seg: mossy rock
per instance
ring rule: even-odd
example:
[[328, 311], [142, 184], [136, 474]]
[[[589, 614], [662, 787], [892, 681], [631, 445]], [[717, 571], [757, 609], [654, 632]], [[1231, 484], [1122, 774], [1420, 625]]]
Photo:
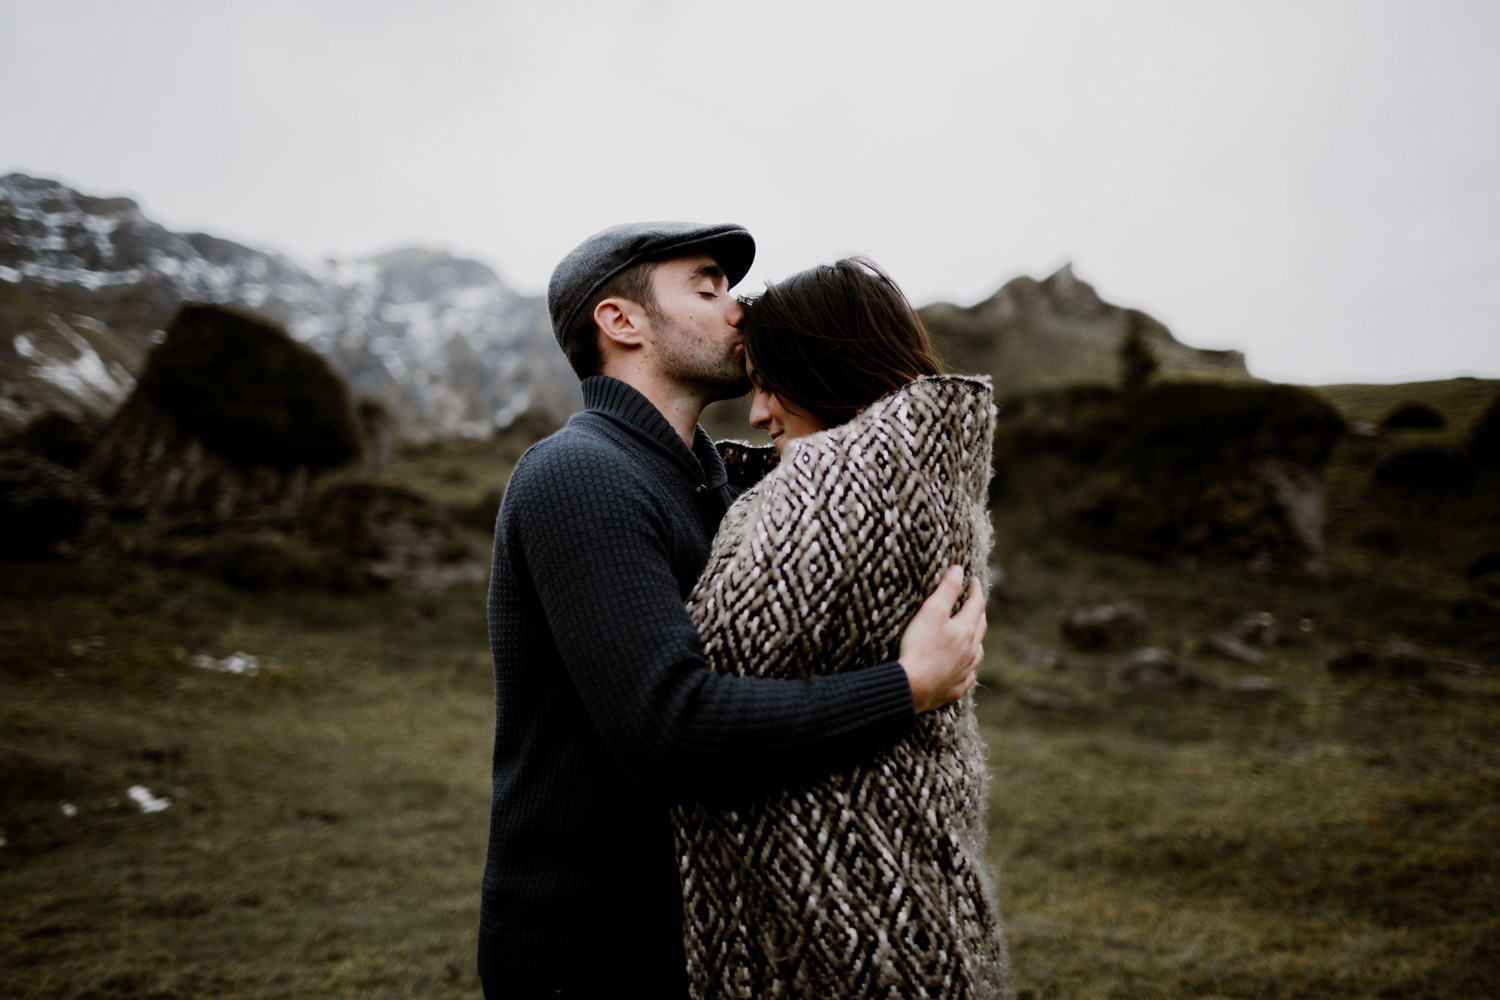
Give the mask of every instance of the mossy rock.
[[171, 323], [165, 341], [149, 356], [136, 391], [157, 410], [169, 416], [184, 435], [198, 438], [207, 449], [242, 467], [260, 465], [279, 470], [336, 468], [357, 457], [360, 450], [358, 427], [345, 383], [318, 354], [293, 340], [282, 329], [260, 318], [214, 305], [189, 305], [182, 308]]
[[1418, 402], [1405, 402], [1394, 408], [1381, 419], [1380, 425], [1389, 430], [1417, 429], [1422, 430], [1437, 430], [1447, 427], [1447, 420], [1442, 414], [1426, 404]]
[[1057, 454], [1082, 462], [1095, 461], [1119, 439], [1125, 421], [1118, 389], [1099, 383], [1080, 383], [1075, 385], [1034, 393], [1000, 402], [996, 430], [997, 454]]
[[1314, 569], [1322, 565], [1321, 472], [1345, 424], [1336, 410], [1321, 398], [1299, 387], [1263, 384], [1160, 383], [1121, 400], [1117, 407], [1097, 407], [1069, 431], [1068, 454], [1086, 475], [1072, 507], [1073, 521], [1102, 546], [1158, 559], [1201, 559], [1261, 569]]
[[1485, 468], [1500, 468], [1500, 393], [1475, 420], [1471, 426], [1467, 442], [1467, 449], [1470, 460], [1474, 466]]
[[1474, 478], [1473, 469], [1466, 455], [1455, 448], [1440, 446], [1423, 446], [1398, 451], [1383, 462], [1374, 472], [1374, 481], [1381, 486], [1409, 487], [1430, 490], [1446, 490], [1461, 489], [1471, 484]]
[[69, 416], [59, 413], [49, 413], [38, 417], [6, 443], [6, 447], [14, 447], [69, 469], [79, 469], [90, 452], [96, 429], [88, 428]]
[[1125, 403], [1120, 438], [1113, 450], [1116, 461], [1170, 473], [1197, 466], [1274, 456], [1302, 465], [1322, 467], [1344, 428], [1344, 421], [1335, 408], [1315, 393], [1297, 386], [1270, 384], [1230, 384], [1199, 382], [1155, 384]]
[[486, 577], [489, 568], [462, 539], [452, 518], [424, 495], [403, 487], [371, 480], [346, 480], [315, 491], [305, 502], [301, 516], [302, 532], [312, 545], [356, 566], [368, 583], [381, 586], [408, 585], [424, 588], [478, 582]]
[[76, 557], [111, 543], [106, 500], [98, 490], [70, 469], [20, 450], [0, 450], [0, 559], [14, 560]]

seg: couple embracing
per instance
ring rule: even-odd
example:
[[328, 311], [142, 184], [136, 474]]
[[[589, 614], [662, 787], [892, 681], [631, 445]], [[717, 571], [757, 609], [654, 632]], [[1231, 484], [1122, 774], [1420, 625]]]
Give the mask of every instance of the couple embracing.
[[[479, 930], [479, 968], [487, 997], [987, 997], [1008, 995], [1005, 948], [983, 854], [985, 773], [970, 693], [983, 652], [984, 600], [980, 585], [991, 537], [986, 506], [994, 412], [988, 379], [942, 375], [924, 329], [896, 285], [868, 260], [846, 259], [777, 281], [749, 303], [730, 294], [754, 257], [752, 236], [739, 226], [645, 222], [606, 229], [575, 248], [553, 271], [548, 297], [554, 335], [582, 381], [586, 408], [517, 463], [498, 516], [488, 609], [496, 692], [493, 798]], [[707, 403], [753, 392], [751, 423], [772, 435], [772, 449], [714, 443], [696, 423]]]

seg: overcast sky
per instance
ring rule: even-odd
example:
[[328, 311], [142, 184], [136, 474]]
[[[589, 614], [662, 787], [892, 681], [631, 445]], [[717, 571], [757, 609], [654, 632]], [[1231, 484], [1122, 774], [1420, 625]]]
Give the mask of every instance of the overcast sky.
[[0, 0], [0, 169], [54, 178], [96, 195], [129, 194], [169, 229], [208, 231], [310, 261], [421, 244], [481, 258], [521, 292], [542, 293], [553, 263], [586, 235], [620, 221], [663, 218], [742, 222], [761, 246], [745, 288], [851, 252], [867, 253], [886, 267], [918, 305], [939, 299], [972, 305], [1018, 274], [1043, 277], [1068, 261], [1109, 300], [1149, 311], [1190, 345], [1244, 349], [1254, 374], [1295, 383], [1390, 382], [1466, 374], [1500, 377], [1500, 9], [1495, 0], [1091, 0], [705, 3], [686, 0], [281, 0], [48, 0]]

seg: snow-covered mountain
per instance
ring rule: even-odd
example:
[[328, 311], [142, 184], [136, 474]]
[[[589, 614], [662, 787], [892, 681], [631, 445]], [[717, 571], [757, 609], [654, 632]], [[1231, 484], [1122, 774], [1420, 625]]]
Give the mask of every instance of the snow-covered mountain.
[[348, 379], [355, 394], [384, 401], [404, 439], [483, 434], [524, 419], [543, 426], [559, 422], [582, 404], [575, 378], [552, 340], [544, 300], [515, 293], [485, 264], [430, 250], [402, 250], [359, 261], [307, 265], [270, 252], [199, 233], [173, 233], [148, 218], [133, 200], [85, 195], [54, 181], [15, 174], [0, 178], [0, 434], [16, 431], [44, 413], [58, 412], [89, 423], [106, 416], [127, 396], [146, 354], [184, 301], [214, 302], [249, 310], [281, 324], [295, 337], [322, 353]]

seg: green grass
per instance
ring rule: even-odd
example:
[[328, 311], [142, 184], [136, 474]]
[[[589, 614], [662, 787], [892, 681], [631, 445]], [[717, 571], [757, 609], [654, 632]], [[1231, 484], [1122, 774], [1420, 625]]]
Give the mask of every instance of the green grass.
[[[108, 608], [102, 595], [52, 594], [44, 601], [7, 591], [6, 702], [0, 713], [0, 749], [7, 773], [0, 878], [7, 903], [1, 923], [8, 996], [436, 996], [472, 994], [471, 952], [487, 814], [491, 699], [480, 591], [338, 599], [287, 596], [252, 605], [198, 580], [143, 581], [168, 593], [156, 624]], [[237, 650], [270, 659], [255, 676], [216, 673], [193, 667], [186, 658], [203, 651], [219, 659]], [[173, 802], [165, 811], [145, 815], [125, 796], [136, 783]], [[183, 588], [196, 592], [188, 614], [169, 606]]]
[[[1049, 503], [1069, 486], [1065, 469], [1023, 467], [997, 498], [997, 541], [1016, 599], [993, 610], [979, 707], [992, 772], [989, 849], [1023, 998], [1486, 997], [1500, 978], [1500, 770], [1500, 654], [1493, 621], [1460, 628], [1448, 611], [1469, 585], [1455, 569], [1463, 552], [1500, 548], [1483, 503], [1492, 486], [1443, 497], [1369, 492], [1369, 468], [1405, 437], [1341, 442], [1329, 473], [1330, 571], [1326, 577], [1249, 576], [1089, 554], [1047, 530]], [[8, 566], [0, 578], [0, 824], [7, 844], [0, 848], [0, 996], [35, 997], [474, 997], [473, 942], [487, 818], [492, 698], [480, 587], [430, 593], [241, 593], [209, 579], [137, 560], [126, 555], [90, 563]], [[1221, 686], [1197, 693], [1132, 691], [1115, 676], [1123, 654], [1065, 651], [1057, 623], [1069, 607], [1128, 597], [1152, 619], [1151, 642], [1173, 650]], [[521, 448], [517, 441], [400, 450], [390, 475], [459, 511], [499, 481]], [[1436, 664], [1425, 678], [1333, 678], [1324, 666], [1334, 652], [1401, 639], [1419, 644]], [[1255, 668], [1208, 657], [1198, 642], [1252, 610], [1274, 613], [1286, 638]], [[261, 656], [255, 677], [196, 669], [193, 654]], [[1067, 668], [1043, 673], [1020, 665], [1028, 648], [1064, 650]], [[1359, 404], [1377, 417], [1416, 390], [1384, 386]], [[1252, 697], [1232, 690], [1246, 673], [1273, 677], [1280, 693]], [[173, 804], [145, 815], [125, 795], [137, 783]]]
[[1450, 427], [1461, 431], [1500, 393], [1500, 383], [1493, 379], [1460, 378], [1447, 380], [1396, 385], [1331, 385], [1315, 389], [1350, 418], [1377, 421], [1405, 402], [1421, 402], [1431, 407], [1448, 419]]
[[[1034, 997], [1264, 997], [1481, 996], [1500, 973], [1500, 922], [1491, 903], [1500, 890], [1500, 753], [1491, 736], [1500, 708], [1500, 671], [1480, 675], [1444, 670], [1411, 682], [1379, 677], [1336, 681], [1322, 666], [1352, 635], [1377, 636], [1347, 623], [1320, 625], [1334, 615], [1328, 591], [1269, 581], [1258, 589], [1212, 573], [1196, 573], [1193, 582], [1211, 596], [1188, 608], [1174, 574], [1135, 567], [1103, 584], [1092, 574], [1071, 583], [1080, 599], [1128, 595], [1140, 600], [1154, 619], [1153, 642], [1174, 650], [1222, 686], [1214, 692], [1132, 692], [1114, 676], [1122, 655], [1068, 652], [1065, 670], [1045, 673], [1022, 668], [1020, 652], [1030, 646], [1058, 647], [1051, 605], [1025, 605], [991, 614], [991, 652], [979, 705], [991, 763], [990, 854], [1002, 877], [1002, 897], [1019, 983]], [[1302, 613], [1316, 616], [1269, 657], [1256, 668], [1215, 659], [1197, 651], [1197, 641], [1247, 611], [1273, 608], [1281, 621]], [[1270, 675], [1281, 687], [1273, 696], [1234, 692], [1237, 676]], [[1050, 708], [1031, 708], [1023, 694], [1044, 691]]]

